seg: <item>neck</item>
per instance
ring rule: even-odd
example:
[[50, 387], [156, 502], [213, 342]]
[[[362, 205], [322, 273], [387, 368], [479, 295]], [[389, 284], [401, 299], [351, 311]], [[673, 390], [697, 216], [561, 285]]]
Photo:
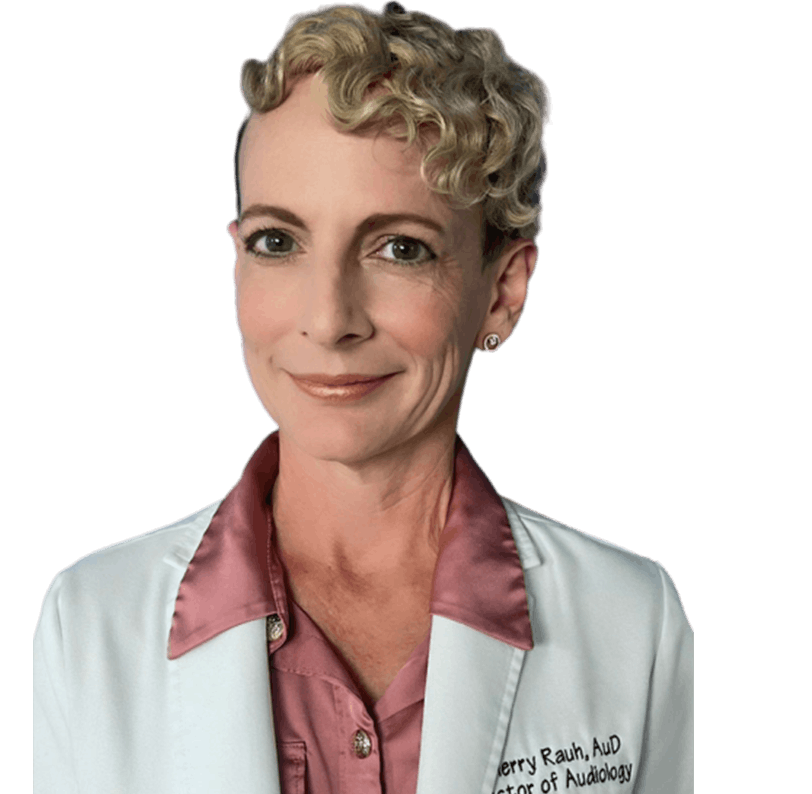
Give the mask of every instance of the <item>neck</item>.
[[361, 464], [350, 465], [311, 458], [280, 434], [280, 465], [273, 496], [277, 548], [286, 562], [360, 575], [386, 576], [387, 572], [417, 565], [432, 565], [436, 558], [440, 534], [445, 523], [453, 482], [456, 432], [455, 423], [449, 427], [440, 427]]

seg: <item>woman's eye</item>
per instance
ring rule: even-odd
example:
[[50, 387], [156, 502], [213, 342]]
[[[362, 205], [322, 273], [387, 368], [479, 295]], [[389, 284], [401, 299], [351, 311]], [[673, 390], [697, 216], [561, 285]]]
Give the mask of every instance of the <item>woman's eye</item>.
[[408, 264], [420, 264], [436, 258], [435, 254], [427, 245], [416, 239], [404, 236], [398, 236], [390, 239], [377, 253], [386, 259]]
[[282, 257], [294, 252], [298, 246], [291, 235], [283, 231], [275, 229], [256, 231], [245, 240], [245, 247], [251, 253], [268, 257]]

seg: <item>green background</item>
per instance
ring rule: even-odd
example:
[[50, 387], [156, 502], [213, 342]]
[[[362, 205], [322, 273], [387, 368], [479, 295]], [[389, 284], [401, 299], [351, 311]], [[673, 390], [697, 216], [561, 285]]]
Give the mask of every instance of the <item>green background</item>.
[[[808, 163], [800, 159], [809, 116], [802, 5], [704, 2], [433, 2], [420, 8], [458, 27], [494, 27], [513, 58], [541, 74], [553, 94], [541, 254], [525, 315], [514, 337], [495, 356], [477, 355], [466, 393], [459, 430], [500, 492], [542, 513], [658, 560], [672, 573], [697, 636], [697, 773], [701, 791], [781, 791], [791, 775], [787, 763], [804, 753], [792, 719], [804, 720], [798, 691], [808, 616], [793, 612], [805, 596], [808, 519], [801, 493], [808, 488], [808, 330]], [[225, 495], [271, 424], [251, 391], [240, 358], [226, 224], [234, 215], [232, 156], [235, 132], [245, 110], [237, 84], [242, 59], [266, 56], [301, 3], [45, 3], [4, 14], [5, 259], [4, 596], [16, 644], [31, 636], [46, 587], [57, 571], [94, 549], [167, 523]], [[14, 685], [10, 712], [27, 726], [28, 693]], [[18, 736], [20, 767], [6, 767], [27, 788], [27, 737]], [[23, 662], [6, 682], [27, 679]]]

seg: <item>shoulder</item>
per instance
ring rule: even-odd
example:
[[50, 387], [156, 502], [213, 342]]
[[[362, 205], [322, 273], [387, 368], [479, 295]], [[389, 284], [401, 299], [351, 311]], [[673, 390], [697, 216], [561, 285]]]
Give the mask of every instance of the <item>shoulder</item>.
[[576, 612], [580, 608], [592, 615], [621, 615], [647, 623], [653, 628], [677, 621], [689, 630], [675, 585], [659, 563], [589, 535], [504, 498], [505, 506], [525, 573], [528, 592], [541, 591], [546, 605], [561, 600]]
[[120, 620], [132, 612], [142, 612], [151, 600], [161, 603], [171, 600], [190, 561], [220, 502], [211, 505], [173, 524], [101, 549], [81, 559], [55, 577], [45, 597], [40, 621], [57, 620], [62, 625], [66, 622], [82, 623], [108, 615]]

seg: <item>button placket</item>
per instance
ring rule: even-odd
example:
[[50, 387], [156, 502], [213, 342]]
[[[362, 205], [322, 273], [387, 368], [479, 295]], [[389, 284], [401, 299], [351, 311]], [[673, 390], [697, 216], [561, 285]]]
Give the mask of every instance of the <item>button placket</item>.
[[340, 754], [340, 794], [356, 794], [360, 792], [367, 794], [381, 794], [381, 761], [379, 739], [373, 719], [360, 697], [353, 691], [343, 686], [337, 686], [335, 690], [335, 700], [340, 722], [342, 736], [341, 740], [342, 750]]

